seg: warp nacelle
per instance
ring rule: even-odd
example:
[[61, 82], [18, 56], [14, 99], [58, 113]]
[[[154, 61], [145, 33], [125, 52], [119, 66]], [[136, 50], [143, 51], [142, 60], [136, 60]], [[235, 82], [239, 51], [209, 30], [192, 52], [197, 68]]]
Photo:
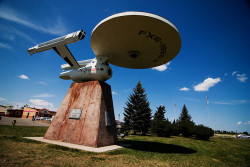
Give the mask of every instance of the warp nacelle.
[[70, 44], [81, 40], [85, 37], [85, 32], [82, 30], [78, 30], [80, 31], [74, 32], [69, 34], [52, 40], [42, 43], [31, 48], [27, 51], [31, 54], [30, 55], [40, 52], [41, 52], [57, 47], [57, 46]]
[[72, 43], [79, 41], [83, 39], [86, 33], [82, 30], [76, 32], [48, 41], [35, 46], [29, 49], [28, 51], [31, 55], [36, 53], [45, 51], [51, 49], [55, 50], [67, 63], [60, 66], [64, 72], [61, 73], [59, 77], [66, 80], [70, 80], [70, 79], [76, 82], [93, 81], [105, 81], [111, 78], [112, 76], [112, 70], [109, 66], [105, 59], [97, 57], [93, 59], [86, 60], [80, 61], [76, 61], [74, 57], [66, 45]]

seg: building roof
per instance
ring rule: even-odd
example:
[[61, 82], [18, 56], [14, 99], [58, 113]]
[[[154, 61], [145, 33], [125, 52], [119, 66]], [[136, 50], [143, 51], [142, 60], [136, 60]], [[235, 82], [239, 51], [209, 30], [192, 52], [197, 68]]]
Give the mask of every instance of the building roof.
[[6, 112], [6, 107], [1, 105], [0, 106], [0, 112]]
[[0, 105], [0, 107], [6, 108], [6, 106]]
[[47, 111], [50, 113], [56, 113], [56, 111]]
[[56, 113], [56, 111], [49, 111], [48, 109], [44, 108], [40, 109], [33, 107], [26, 107], [29, 108], [34, 109], [40, 112], [40, 111], [44, 111], [45, 110], [50, 113]]

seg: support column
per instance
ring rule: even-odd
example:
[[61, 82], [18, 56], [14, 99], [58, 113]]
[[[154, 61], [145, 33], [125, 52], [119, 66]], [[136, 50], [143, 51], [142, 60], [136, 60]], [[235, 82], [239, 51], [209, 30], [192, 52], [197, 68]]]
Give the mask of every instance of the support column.
[[57, 112], [55, 116], [44, 137], [46, 139], [55, 140], [77, 144], [82, 145], [94, 147], [99, 147], [111, 145], [115, 144], [117, 141], [117, 135], [116, 128], [113, 105], [111, 90], [111, 86], [104, 82], [94, 81], [88, 81], [90, 82], [76, 83], [72, 83]]

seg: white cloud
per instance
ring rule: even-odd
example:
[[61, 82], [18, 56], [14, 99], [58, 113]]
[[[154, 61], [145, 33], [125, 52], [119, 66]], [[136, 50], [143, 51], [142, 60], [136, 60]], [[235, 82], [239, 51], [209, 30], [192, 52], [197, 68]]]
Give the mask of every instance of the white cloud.
[[0, 44], [0, 48], [8, 49], [11, 50], [13, 48], [7, 44], [1, 43]]
[[51, 24], [55, 24], [51, 27], [45, 27], [31, 23], [33, 22], [26, 18], [24, 18], [23, 14], [19, 13], [11, 8], [4, 5], [3, 4], [0, 8], [0, 18], [14, 22], [30, 28], [41, 32], [57, 35], [60, 35], [65, 34], [66, 30], [65, 26], [61, 20], [61, 19], [59, 16], [57, 19], [53, 19], [53, 23], [49, 23]]
[[218, 83], [222, 80], [219, 78], [214, 78], [216, 79], [210, 78], [205, 79], [202, 83], [201, 83], [195, 86], [194, 85], [194, 90], [197, 91], [208, 91], [209, 89], [210, 88], [214, 86], [216, 86], [214, 85]]
[[246, 124], [250, 125], [250, 121], [246, 122], [248, 123], [243, 123]]
[[190, 89], [186, 87], [184, 87], [178, 90], [182, 91], [189, 91]]
[[43, 85], [47, 85], [47, 83], [43, 81], [38, 81], [38, 83]]
[[55, 95], [46, 93], [42, 94], [40, 94], [33, 97], [44, 98], [55, 97]]
[[25, 39], [29, 41], [33, 44], [36, 45], [37, 43], [34, 39], [27, 34], [17, 29], [12, 26], [7, 26], [0, 23], [0, 29], [1, 37], [2, 37], [8, 40], [14, 41], [16, 38], [17, 40], [16, 35], [20, 37], [21, 37], [22, 40]]
[[26, 79], [29, 80], [28, 76], [24, 75], [19, 75], [21, 76], [17, 76], [22, 79]]
[[[238, 71], [234, 71], [232, 74], [233, 77], [235, 74], [236, 76], [237, 81], [238, 80], [241, 82], [247, 82], [245, 81], [249, 78], [245, 75], [247, 74], [239, 74]], [[237, 75], [236, 75], [236, 74], [237, 74]]]
[[232, 74], [233, 77], [237, 72], [238, 71], [234, 71]]
[[10, 41], [14, 41], [15, 39], [15, 35], [12, 33], [11, 32], [10, 27], [6, 26], [6, 24], [4, 24], [0, 23], [0, 32], [1, 38], [2, 38], [6, 39]]
[[238, 121], [240, 122], [237, 122], [237, 126], [238, 125], [242, 124], [242, 121]]
[[112, 91], [113, 96], [114, 95], [116, 95], [119, 94], [114, 91]]
[[237, 105], [249, 103], [249, 100], [247, 100], [241, 99], [243, 100], [238, 100], [224, 101], [218, 101], [212, 102], [215, 104], [230, 105]]
[[51, 110], [55, 110], [55, 108], [53, 104], [48, 102], [44, 100], [38, 99], [30, 99], [29, 102], [31, 103], [30, 106], [35, 107], [40, 109], [45, 108]]
[[19, 102], [13, 101], [8, 101], [9, 104], [16, 105], [23, 106], [28, 103]]
[[2, 101], [7, 100], [5, 98], [1, 97], [0, 96], [0, 101]]
[[213, 103], [217, 104], [228, 105], [232, 105], [230, 102], [218, 101]]
[[12, 27], [10, 28], [14, 31], [11, 31], [16, 33], [14, 34], [16, 34], [22, 38], [23, 38], [29, 41], [34, 44], [37, 44], [37, 42], [32, 38], [28, 35]]
[[169, 64], [170, 66], [170, 62], [167, 63], [156, 67], [151, 68], [154, 70], [161, 71], [165, 71], [168, 67]]
[[245, 75], [247, 74], [237, 74], [237, 79], [241, 82], [247, 82], [245, 81], [249, 78]]

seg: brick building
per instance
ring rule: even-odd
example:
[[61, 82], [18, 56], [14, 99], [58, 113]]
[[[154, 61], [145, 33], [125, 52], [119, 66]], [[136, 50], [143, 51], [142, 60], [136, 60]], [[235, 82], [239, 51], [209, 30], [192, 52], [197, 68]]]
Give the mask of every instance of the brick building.
[[29, 107], [24, 107], [23, 111], [22, 118], [27, 118], [32, 119], [34, 115], [35, 119], [37, 117], [46, 117], [50, 118], [57, 113], [54, 111], [49, 111], [49, 110], [44, 108], [42, 109], [33, 108]]

